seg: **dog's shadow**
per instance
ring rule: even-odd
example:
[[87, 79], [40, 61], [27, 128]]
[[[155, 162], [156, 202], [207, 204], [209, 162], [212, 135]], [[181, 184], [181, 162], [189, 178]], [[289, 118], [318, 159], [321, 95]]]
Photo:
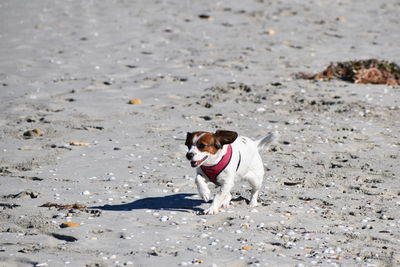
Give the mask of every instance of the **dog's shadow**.
[[145, 209], [160, 210], [165, 210], [186, 212], [195, 211], [199, 211], [203, 210], [197, 207], [203, 203], [203, 200], [197, 199], [193, 199], [187, 198], [196, 194], [176, 194], [160, 197], [150, 197], [136, 200], [135, 202], [114, 205], [94, 206], [89, 209], [98, 209], [108, 211], [128, 211]]

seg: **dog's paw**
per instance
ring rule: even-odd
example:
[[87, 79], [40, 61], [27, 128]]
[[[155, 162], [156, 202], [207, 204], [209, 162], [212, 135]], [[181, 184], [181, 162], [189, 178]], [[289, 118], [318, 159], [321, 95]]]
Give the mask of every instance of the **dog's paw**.
[[205, 202], [208, 202], [210, 200], [210, 196], [211, 192], [210, 190], [203, 190], [200, 194], [202, 198]]
[[229, 208], [230, 204], [230, 199], [226, 200], [221, 204], [222, 209], [223, 208]]
[[204, 213], [204, 214], [209, 215], [214, 215], [219, 213], [219, 209], [211, 206], [211, 207], [205, 210]]

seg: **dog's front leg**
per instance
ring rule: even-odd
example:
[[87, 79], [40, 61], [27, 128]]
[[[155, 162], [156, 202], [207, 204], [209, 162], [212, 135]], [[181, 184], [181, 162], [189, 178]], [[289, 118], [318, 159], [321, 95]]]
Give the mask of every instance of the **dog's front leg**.
[[224, 183], [223, 185], [222, 183], [220, 190], [215, 196], [213, 201], [211, 205], [208, 209], [203, 212], [206, 214], [216, 214], [219, 212], [219, 208], [224, 204], [224, 200], [228, 197], [232, 189], [234, 184], [232, 183]]
[[210, 200], [210, 193], [211, 195], [210, 189], [209, 189], [205, 178], [199, 174], [197, 174], [195, 181], [199, 194], [203, 199], [206, 203], [207, 202]]

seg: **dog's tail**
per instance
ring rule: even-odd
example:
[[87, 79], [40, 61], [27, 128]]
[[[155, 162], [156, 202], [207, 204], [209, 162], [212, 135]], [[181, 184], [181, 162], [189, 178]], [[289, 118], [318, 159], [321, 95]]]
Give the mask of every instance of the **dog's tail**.
[[273, 132], [275, 133], [271, 133], [264, 137], [255, 141], [257, 145], [258, 150], [260, 150], [266, 147], [267, 147], [272, 144], [278, 140], [280, 135], [279, 134], [278, 132]]

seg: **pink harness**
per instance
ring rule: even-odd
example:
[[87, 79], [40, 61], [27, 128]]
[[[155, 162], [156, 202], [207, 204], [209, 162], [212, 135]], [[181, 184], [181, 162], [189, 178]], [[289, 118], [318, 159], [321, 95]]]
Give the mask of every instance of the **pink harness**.
[[[219, 185], [216, 178], [226, 167], [229, 164], [232, 157], [232, 148], [230, 144], [228, 144], [227, 151], [220, 161], [220, 162], [215, 165], [211, 166], [200, 166], [200, 167], [204, 174], [208, 177], [210, 181], [217, 185]], [[239, 154], [239, 160], [238, 165], [236, 171], [239, 167], [241, 158], [240, 157], [240, 152]]]

